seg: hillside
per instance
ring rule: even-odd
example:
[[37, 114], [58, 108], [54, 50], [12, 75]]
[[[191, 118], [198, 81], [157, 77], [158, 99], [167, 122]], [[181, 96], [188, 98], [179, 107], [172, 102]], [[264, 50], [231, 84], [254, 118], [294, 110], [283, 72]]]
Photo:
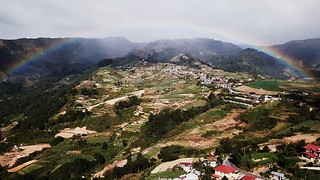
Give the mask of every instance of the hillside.
[[142, 49], [132, 53], [142, 58], [148, 59], [150, 61], [158, 62], [156, 61], [164, 62], [169, 60], [178, 54], [183, 53], [194, 59], [201, 59], [208, 56], [217, 56], [232, 55], [238, 53], [242, 49], [233, 44], [215, 40], [211, 39], [206, 39], [198, 38], [196, 39], [180, 39], [164, 40], [160, 40], [152, 42]]
[[[250, 48], [243, 50], [234, 44], [210, 39], [183, 39], [161, 40], [149, 43], [133, 43], [124, 38], [85, 39], [85, 38], [40, 38], [36, 39], [0, 40], [0, 70], [3, 77], [4, 73], [12, 77], [15, 75], [21, 75], [21, 77], [31, 76], [35, 77], [42, 76], [62, 76], [80, 73], [96, 64], [102, 63], [126, 66], [138, 62], [150, 62], [154, 63], [165, 62], [170, 62], [178, 57], [188, 57], [188, 60], [180, 61], [191, 65], [193, 61], [201, 61], [210, 65], [215, 68], [233, 72], [245, 72], [261, 78], [282, 79], [293, 79], [300, 78], [290, 68], [280, 63], [274, 58], [262, 52]], [[305, 68], [315, 77], [319, 77], [318, 64], [319, 60], [318, 55], [318, 39], [295, 41], [273, 47], [287, 53], [299, 59], [305, 64]], [[15, 67], [19, 64], [27, 64], [16, 69]]]
[[[290, 152], [275, 151], [264, 148], [264, 153], [271, 158], [259, 163], [252, 158], [263, 156], [259, 147], [266, 146], [271, 149], [278, 143], [290, 142], [295, 143], [305, 138], [307, 142], [314, 142], [319, 136], [319, 96], [311, 94], [318, 89], [310, 89], [320, 84], [304, 83], [305, 84], [285, 82], [277, 83], [259, 81], [252, 83], [253, 76], [243, 73], [232, 73], [215, 69], [199, 61], [191, 60], [192, 64], [178, 64], [189, 60], [187, 56], [182, 54], [171, 59], [172, 63], [152, 63], [134, 56], [116, 59], [117, 65], [103, 63], [81, 75], [66, 77], [60, 80], [52, 79], [44, 79], [24, 87], [18, 92], [7, 91], [1, 94], [0, 108], [1, 130], [1, 162], [0, 177], [4, 179], [38, 179], [44, 177], [62, 179], [99, 177], [109, 179], [144, 179], [158, 177], [168, 177], [166, 173], [176, 172], [175, 176], [181, 175], [179, 170], [166, 169], [165, 172], [150, 172], [163, 162], [183, 158], [198, 158], [215, 155], [221, 159], [230, 153], [236, 165], [247, 171], [253, 171], [265, 163], [284, 172], [300, 177], [301, 170], [293, 164], [290, 168], [282, 163], [294, 159], [302, 144], [290, 145]], [[262, 96], [258, 95], [275, 90], [273, 94], [293, 89], [299, 87], [299, 91], [280, 96], [284, 99], [279, 101], [278, 96], [256, 103]], [[310, 95], [298, 94], [302, 91], [307, 91]], [[316, 176], [315, 172], [308, 172], [308, 176]], [[206, 175], [211, 172], [199, 169]], [[250, 89], [246, 85], [253, 87], [247, 93], [244, 89]], [[16, 82], [7, 82], [14, 86]], [[268, 91], [261, 91], [268, 86]], [[245, 155], [241, 149], [246, 148]], [[282, 86], [277, 88], [272, 86]]]
[[316, 38], [318, 39], [312, 39], [300, 40], [290, 41], [286, 43], [272, 46], [272, 48], [274, 48], [291, 56], [301, 61], [304, 65], [309, 67], [316, 66], [320, 64], [320, 50], [319, 52], [320, 46], [320, 38]]
[[212, 57], [204, 61], [212, 66], [212, 67], [228, 71], [235, 72], [246, 72], [251, 74], [256, 77], [270, 78], [275, 79], [287, 79], [288, 77], [284, 73], [285, 66], [277, 61], [276, 59], [262, 52], [252, 49], [246, 49], [232, 56]]
[[306, 69], [316, 78], [320, 78], [320, 38], [314, 38], [316, 39], [297, 40], [288, 42], [283, 44], [271, 46], [276, 50], [282, 52], [298, 60], [304, 67]]

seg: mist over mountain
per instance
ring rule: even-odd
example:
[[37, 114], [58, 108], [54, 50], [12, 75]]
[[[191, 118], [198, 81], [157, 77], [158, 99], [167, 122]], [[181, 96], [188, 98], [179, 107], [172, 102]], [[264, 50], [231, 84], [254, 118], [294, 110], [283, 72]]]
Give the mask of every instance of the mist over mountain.
[[228, 43], [211, 39], [198, 38], [194, 39], [180, 39], [164, 40], [160, 40], [152, 42], [145, 47], [140, 50], [136, 51], [131, 54], [133, 54], [151, 61], [164, 61], [169, 60], [175, 56], [180, 53], [184, 53], [191, 57], [195, 59], [203, 59], [207, 57], [216, 56], [224, 56], [233, 55], [241, 51], [242, 49], [232, 43]]
[[251, 74], [257, 77], [271, 78], [278, 79], [284, 79], [288, 78], [284, 73], [285, 66], [278, 61], [277, 59], [255, 49], [248, 48], [235, 55], [231, 56], [212, 57], [205, 60], [204, 61], [213, 67], [219, 69], [221, 69], [232, 72], [246, 72]]
[[[137, 43], [131, 42], [125, 38], [116, 37], [110, 38], [93, 39], [83, 38], [48, 38], [28, 39], [6, 40], [0, 40], [0, 71], [5, 72], [9, 69], [17, 64], [23, 64], [28, 61], [30, 62], [8, 75], [37, 76], [61, 76], [78, 73], [89, 68], [98, 63], [98, 66], [103, 65], [125, 66], [146, 61], [151, 63], [164, 62], [171, 62], [172, 59], [178, 56], [184, 56], [189, 58], [178, 63], [192, 64], [190, 61], [198, 60], [208, 64], [215, 68], [235, 72], [247, 72], [257, 77], [261, 77], [279, 79], [287, 79], [288, 77], [284, 70], [288, 68], [273, 57], [252, 48], [242, 49], [236, 45], [211, 39], [200, 38], [192, 39], [166, 39], [148, 43]], [[291, 41], [284, 44], [272, 46], [277, 49], [299, 60], [315, 77], [319, 77], [320, 61], [320, 39], [307, 39], [309, 40]]]
[[0, 71], [5, 71], [16, 64], [23, 62], [32, 61], [22, 68], [14, 72], [14, 74], [43, 75], [66, 75], [80, 72], [103, 59], [120, 57], [124, 56], [134, 49], [140, 48], [144, 44], [133, 43], [124, 38], [115, 37], [115, 38], [92, 39], [80, 38], [47, 38], [29, 39], [7, 40], [0, 40]]
[[320, 65], [320, 38], [314, 38], [316, 39], [297, 40], [288, 42], [283, 44], [271, 46], [274, 48], [297, 59], [302, 62], [305, 66], [310, 67]]

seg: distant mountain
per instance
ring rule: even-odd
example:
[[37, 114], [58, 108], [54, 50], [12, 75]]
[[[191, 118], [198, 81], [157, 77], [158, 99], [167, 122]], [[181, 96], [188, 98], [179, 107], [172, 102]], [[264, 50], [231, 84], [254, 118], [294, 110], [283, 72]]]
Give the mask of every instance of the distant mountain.
[[279, 79], [284, 79], [289, 78], [285, 75], [284, 70], [286, 67], [274, 58], [262, 52], [252, 49], [248, 48], [235, 55], [231, 56], [213, 57], [204, 61], [215, 68], [222, 69], [227, 71], [236, 72], [246, 72], [251, 74], [257, 77], [261, 77]]
[[[89, 38], [49, 38], [6, 40], [0, 40], [0, 75], [17, 64], [34, 59], [25, 66], [14, 71], [11, 75], [34, 76], [61, 76], [78, 73], [98, 63], [98, 66], [112, 65], [115, 66], [133, 66], [137, 63], [152, 62], [150, 63], [164, 62], [180, 64], [193, 65], [192, 61], [201, 61], [213, 67], [228, 71], [239, 72], [247, 72], [259, 77], [282, 79], [287, 79], [288, 67], [282, 64], [276, 59], [262, 52], [249, 48], [244, 50], [234, 44], [210, 39], [199, 38], [193, 39], [183, 39], [159, 40], [149, 43], [133, 43], [124, 38], [118, 37], [116, 38], [88, 39]], [[308, 39], [310, 40], [293, 41], [271, 47], [292, 56], [299, 60], [316, 77], [320, 77], [320, 39]]]
[[309, 67], [314, 66], [320, 65], [320, 38], [315, 38], [317, 39], [297, 40], [288, 42], [284, 44], [276, 45], [272, 46], [273, 48], [285, 53], [301, 61], [304, 65]]
[[131, 51], [141, 48], [144, 44], [133, 43], [124, 38], [118, 37], [113, 38], [94, 39], [78, 38], [47, 38], [29, 39], [7, 40], [0, 40], [0, 72], [6, 70], [17, 63], [37, 58], [37, 60], [33, 61], [27, 66], [16, 71], [15, 74], [34, 75], [65, 75], [79, 72], [106, 58], [113, 58], [125, 56], [127, 54]]
[[142, 58], [147, 59], [154, 62], [160, 62], [167, 61], [171, 59], [177, 55], [183, 53], [194, 59], [204, 59], [208, 57], [215, 56], [220, 56], [233, 55], [241, 51], [242, 49], [232, 43], [228, 43], [211, 39], [196, 38], [198, 39], [180, 39], [164, 40], [160, 40], [152, 42], [145, 47], [140, 50], [132, 52], [132, 54], [136, 55]]

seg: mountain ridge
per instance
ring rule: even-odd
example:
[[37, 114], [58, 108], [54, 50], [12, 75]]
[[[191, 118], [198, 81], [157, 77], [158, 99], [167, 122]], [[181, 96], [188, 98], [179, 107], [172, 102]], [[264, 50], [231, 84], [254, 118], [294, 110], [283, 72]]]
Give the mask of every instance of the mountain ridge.
[[[247, 49], [242, 49], [236, 45], [231, 43], [206, 38], [182, 39], [162, 39], [148, 43], [136, 43], [122, 37], [111, 37], [109, 38], [38, 38], [34, 39], [24, 38], [13, 40], [0, 40], [0, 70], [1, 74], [8, 73], [8, 69], [16, 64], [36, 57], [38, 59], [29, 65], [19, 69], [11, 74], [26, 76], [34, 75], [39, 76], [63, 76], [71, 74], [80, 73], [105, 59], [109, 59], [126, 58], [130, 56], [135, 56], [153, 63], [162, 62], [168, 62], [177, 55], [182, 53], [195, 60], [199, 60], [206, 63], [210, 62], [213, 67], [228, 70], [242, 72], [249, 71], [258, 76], [260, 69], [266, 69], [259, 73], [266, 78], [286, 78], [283, 71], [286, 67], [275, 63], [275, 58], [261, 53], [251, 51], [249, 54]], [[318, 46], [320, 50], [320, 38], [291, 41], [283, 44], [271, 46], [274, 49], [285, 52], [297, 59], [316, 77], [320, 77], [320, 54]], [[261, 65], [263, 59], [272, 63], [264, 65], [276, 65], [274, 69], [270, 68], [267, 69]], [[243, 66], [245, 63], [254, 67]], [[252, 57], [244, 57], [251, 53]], [[247, 52], [245, 56], [242, 52]]]

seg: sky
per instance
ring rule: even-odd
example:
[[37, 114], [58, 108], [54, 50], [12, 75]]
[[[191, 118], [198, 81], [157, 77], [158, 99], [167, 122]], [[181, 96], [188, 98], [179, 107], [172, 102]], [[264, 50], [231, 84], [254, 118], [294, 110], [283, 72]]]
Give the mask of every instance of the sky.
[[281, 44], [291, 40], [314, 38], [320, 37], [320, 0], [156, 0], [34, 0], [0, 0], [0, 39], [34, 38], [41, 37], [83, 37], [92, 38], [115, 37], [125, 37], [134, 42], [148, 42], [160, 39], [189, 38], [209, 38], [228, 42], [261, 45]]

